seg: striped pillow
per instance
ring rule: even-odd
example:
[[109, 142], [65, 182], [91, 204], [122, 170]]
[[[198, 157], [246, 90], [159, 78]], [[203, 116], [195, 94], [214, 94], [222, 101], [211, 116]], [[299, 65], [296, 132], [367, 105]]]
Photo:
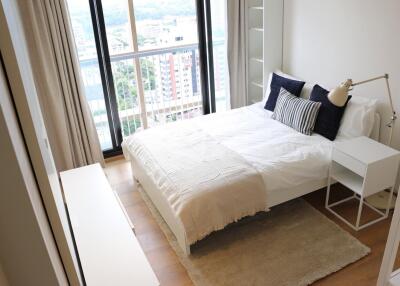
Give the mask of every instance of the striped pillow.
[[315, 102], [298, 97], [291, 94], [285, 89], [281, 87], [280, 91], [272, 118], [302, 133], [307, 135], [311, 135], [315, 126], [316, 120], [321, 104], [320, 102]]

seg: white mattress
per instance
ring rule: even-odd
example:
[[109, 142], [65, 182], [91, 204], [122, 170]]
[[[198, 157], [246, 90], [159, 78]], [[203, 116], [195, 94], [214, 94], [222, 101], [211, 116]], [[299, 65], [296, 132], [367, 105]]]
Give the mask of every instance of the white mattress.
[[[262, 176], [267, 192], [271, 192], [296, 186], [318, 179], [327, 177], [333, 142], [317, 134], [306, 136], [283, 124], [270, 118], [273, 113], [264, 109], [262, 103], [257, 103], [252, 105], [226, 112], [193, 119], [203, 130], [215, 138], [222, 144], [241, 155], [248, 162], [256, 168]], [[336, 142], [343, 140], [337, 137]]]
[[[261, 101], [249, 106], [227, 111], [169, 124], [178, 127], [182, 124], [186, 125], [191, 122], [211, 136], [221, 144], [242, 156], [248, 163], [255, 167], [262, 176], [267, 192], [272, 192], [276, 190], [288, 189], [315, 180], [327, 178], [333, 142], [315, 133], [311, 136], [306, 136], [287, 126], [270, 118], [273, 113], [264, 109]], [[128, 137], [123, 144], [124, 154], [128, 156], [129, 150], [128, 146], [132, 137]], [[338, 136], [334, 142], [339, 142], [346, 139]]]

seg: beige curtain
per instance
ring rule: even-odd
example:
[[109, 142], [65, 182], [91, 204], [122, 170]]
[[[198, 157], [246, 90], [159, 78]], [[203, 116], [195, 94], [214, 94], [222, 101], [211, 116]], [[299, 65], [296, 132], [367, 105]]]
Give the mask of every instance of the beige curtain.
[[246, 0], [227, 0], [227, 50], [229, 79], [230, 99], [231, 108], [236, 108], [244, 106], [247, 104], [246, 75], [246, 51], [245, 28], [245, 10]]
[[65, 170], [97, 162], [104, 163], [102, 153], [92, 116], [85, 96], [83, 83], [81, 79], [80, 70], [67, 7], [65, 0], [17, 0], [23, 21], [23, 26], [29, 46], [29, 51], [32, 62], [35, 83], [55, 163], [58, 171]]

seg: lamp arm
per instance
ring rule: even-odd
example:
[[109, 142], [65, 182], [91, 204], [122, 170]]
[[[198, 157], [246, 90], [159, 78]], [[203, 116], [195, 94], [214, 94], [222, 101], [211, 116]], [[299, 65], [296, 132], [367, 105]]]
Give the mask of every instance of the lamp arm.
[[388, 77], [386, 79], [386, 85], [389, 97], [390, 107], [391, 107], [392, 115], [389, 122], [385, 125], [390, 128], [390, 131], [388, 141], [388, 146], [390, 146], [392, 141], [393, 130], [394, 128], [395, 122], [397, 118], [396, 112], [394, 109], [393, 103], [392, 100], [391, 92], [389, 84]]
[[373, 78], [355, 83], [351, 83], [351, 87], [359, 85], [377, 80], [381, 79], [385, 79], [387, 91], [389, 99], [390, 106], [392, 113], [392, 114], [390, 121], [385, 125], [390, 128], [390, 131], [388, 141], [388, 145], [390, 146], [392, 139], [393, 130], [395, 122], [397, 118], [396, 112], [394, 109], [391, 91], [389, 83], [389, 76], [388, 74], [384, 74], [384, 75]]
[[381, 79], [386, 78], [384, 79], [388, 80], [389, 76], [388, 74], [384, 74], [384, 75], [376, 77], [362, 81], [350, 84], [352, 85], [350, 86], [355, 86], [370, 82]]
[[388, 79], [388, 77], [385, 78], [385, 79], [387, 90], [389, 96], [389, 100], [392, 113], [393, 113], [393, 117], [395, 117], [394, 119], [396, 119], [396, 113], [394, 109], [392, 98], [391, 90], [390, 87]]

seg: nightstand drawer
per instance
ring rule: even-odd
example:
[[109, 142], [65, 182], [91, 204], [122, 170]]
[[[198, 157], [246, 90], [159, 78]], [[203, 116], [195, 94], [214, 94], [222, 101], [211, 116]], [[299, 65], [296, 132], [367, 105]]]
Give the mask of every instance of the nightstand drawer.
[[332, 160], [347, 168], [357, 174], [363, 177], [365, 176], [366, 170], [366, 165], [354, 158], [334, 148], [332, 156]]

